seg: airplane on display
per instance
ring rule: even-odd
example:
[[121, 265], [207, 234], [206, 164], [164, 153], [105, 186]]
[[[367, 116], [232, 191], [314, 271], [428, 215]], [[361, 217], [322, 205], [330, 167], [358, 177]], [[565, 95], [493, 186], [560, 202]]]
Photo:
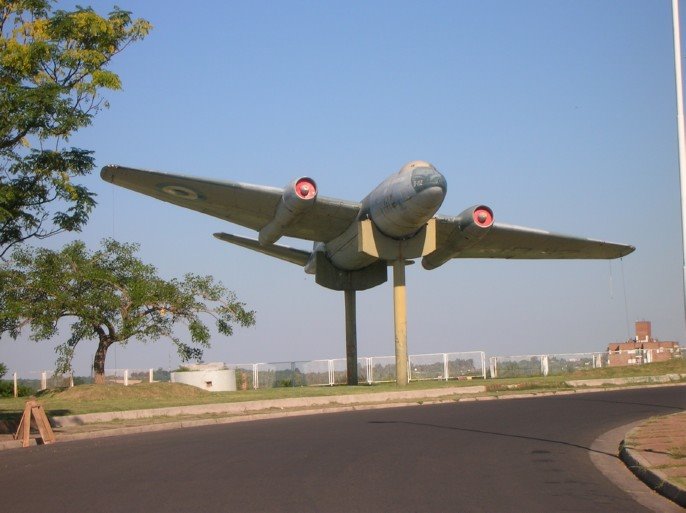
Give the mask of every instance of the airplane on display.
[[[452, 217], [436, 215], [447, 193], [447, 180], [431, 163], [413, 160], [385, 180], [360, 202], [350, 201], [319, 196], [316, 182], [308, 177], [297, 178], [283, 188], [201, 178], [109, 165], [102, 168], [100, 177], [111, 183], [183, 207], [201, 212], [258, 231], [256, 239], [221, 232], [213, 234], [218, 239], [299, 265], [321, 286], [345, 292], [346, 328], [346, 351], [348, 384], [357, 384], [357, 356], [355, 291], [370, 289], [387, 281], [387, 266], [393, 266], [394, 309], [397, 383], [402, 386], [408, 382], [407, 363], [405, 267], [419, 257], [425, 269], [432, 270], [455, 258], [550, 259], [613, 259], [626, 256], [635, 250], [633, 246], [553, 233], [545, 231], [494, 222], [494, 212], [486, 205], [475, 205]], [[283, 236], [314, 241], [310, 251], [275, 244]]]

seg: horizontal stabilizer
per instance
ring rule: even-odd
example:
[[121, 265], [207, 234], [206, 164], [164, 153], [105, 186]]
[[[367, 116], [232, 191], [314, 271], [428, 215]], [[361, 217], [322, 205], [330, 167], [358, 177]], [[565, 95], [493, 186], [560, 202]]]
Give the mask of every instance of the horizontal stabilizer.
[[311, 253], [303, 250], [282, 246], [270, 244], [266, 245], [261, 245], [258, 240], [225, 233], [214, 233], [214, 237], [227, 242], [234, 244], [274, 257], [299, 265], [304, 267], [310, 258]]

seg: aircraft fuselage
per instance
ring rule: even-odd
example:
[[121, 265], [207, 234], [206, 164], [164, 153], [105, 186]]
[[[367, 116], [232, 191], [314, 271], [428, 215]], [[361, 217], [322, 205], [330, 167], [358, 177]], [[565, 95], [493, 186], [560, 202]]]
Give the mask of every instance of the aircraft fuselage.
[[440, 207], [447, 192], [447, 183], [445, 177], [434, 168], [430, 163], [422, 161], [412, 161], [378, 185], [371, 193], [362, 200], [362, 206], [357, 219], [344, 233], [332, 240], [325, 243], [324, 247], [327, 257], [337, 268], [350, 271], [361, 269], [371, 264], [377, 259], [358, 250], [358, 229], [357, 222], [369, 218], [378, 230], [387, 237], [398, 240], [408, 239], [417, 234], [436, 213]]

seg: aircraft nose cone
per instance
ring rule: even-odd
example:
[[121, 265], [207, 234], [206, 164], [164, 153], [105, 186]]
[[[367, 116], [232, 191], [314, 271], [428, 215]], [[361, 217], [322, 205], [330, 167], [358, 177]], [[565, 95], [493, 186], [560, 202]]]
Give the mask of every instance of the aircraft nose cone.
[[419, 167], [413, 170], [411, 179], [414, 190], [418, 193], [431, 188], [437, 188], [441, 190], [443, 195], [445, 195], [447, 191], [447, 182], [444, 176], [432, 166], [430, 167]]
[[424, 212], [430, 213], [431, 216], [436, 212], [444, 200], [445, 196], [443, 189], [437, 186], [431, 186], [422, 190], [415, 195], [413, 199], [416, 208]]
[[416, 193], [415, 198], [416, 203], [423, 208], [429, 210], [437, 210], [443, 201], [447, 191], [447, 183], [445, 177], [432, 166], [430, 167], [423, 167], [414, 169], [412, 173], [412, 185]]

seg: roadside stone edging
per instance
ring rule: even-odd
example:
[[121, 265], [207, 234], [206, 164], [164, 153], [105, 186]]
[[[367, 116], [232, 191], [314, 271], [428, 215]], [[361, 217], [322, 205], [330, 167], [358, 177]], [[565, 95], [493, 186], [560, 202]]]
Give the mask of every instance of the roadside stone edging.
[[232, 415], [268, 410], [279, 410], [295, 408], [305, 408], [315, 406], [329, 406], [358, 404], [363, 405], [405, 400], [422, 400], [459, 395], [485, 393], [486, 387], [482, 385], [474, 386], [408, 391], [317, 397], [310, 397], [266, 400], [186, 406], [87, 414], [56, 417], [51, 418], [52, 425], [59, 428], [106, 422], [117, 420], [127, 420], [165, 416], [170, 417], [184, 415], [222, 414]]
[[655, 491], [675, 502], [681, 506], [686, 508], [686, 490], [670, 482], [665, 474], [656, 469], [650, 468], [650, 463], [641, 456], [639, 451], [629, 448], [626, 443], [626, 439], [634, 438], [641, 425], [629, 431], [621, 443], [619, 456], [633, 474]]
[[677, 382], [686, 379], [686, 374], [666, 374], [668, 375], [654, 376], [639, 376], [620, 378], [604, 378], [581, 380], [571, 380], [564, 382], [568, 385], [574, 387], [591, 386], [614, 385], [636, 384], [645, 383], [666, 383]]

